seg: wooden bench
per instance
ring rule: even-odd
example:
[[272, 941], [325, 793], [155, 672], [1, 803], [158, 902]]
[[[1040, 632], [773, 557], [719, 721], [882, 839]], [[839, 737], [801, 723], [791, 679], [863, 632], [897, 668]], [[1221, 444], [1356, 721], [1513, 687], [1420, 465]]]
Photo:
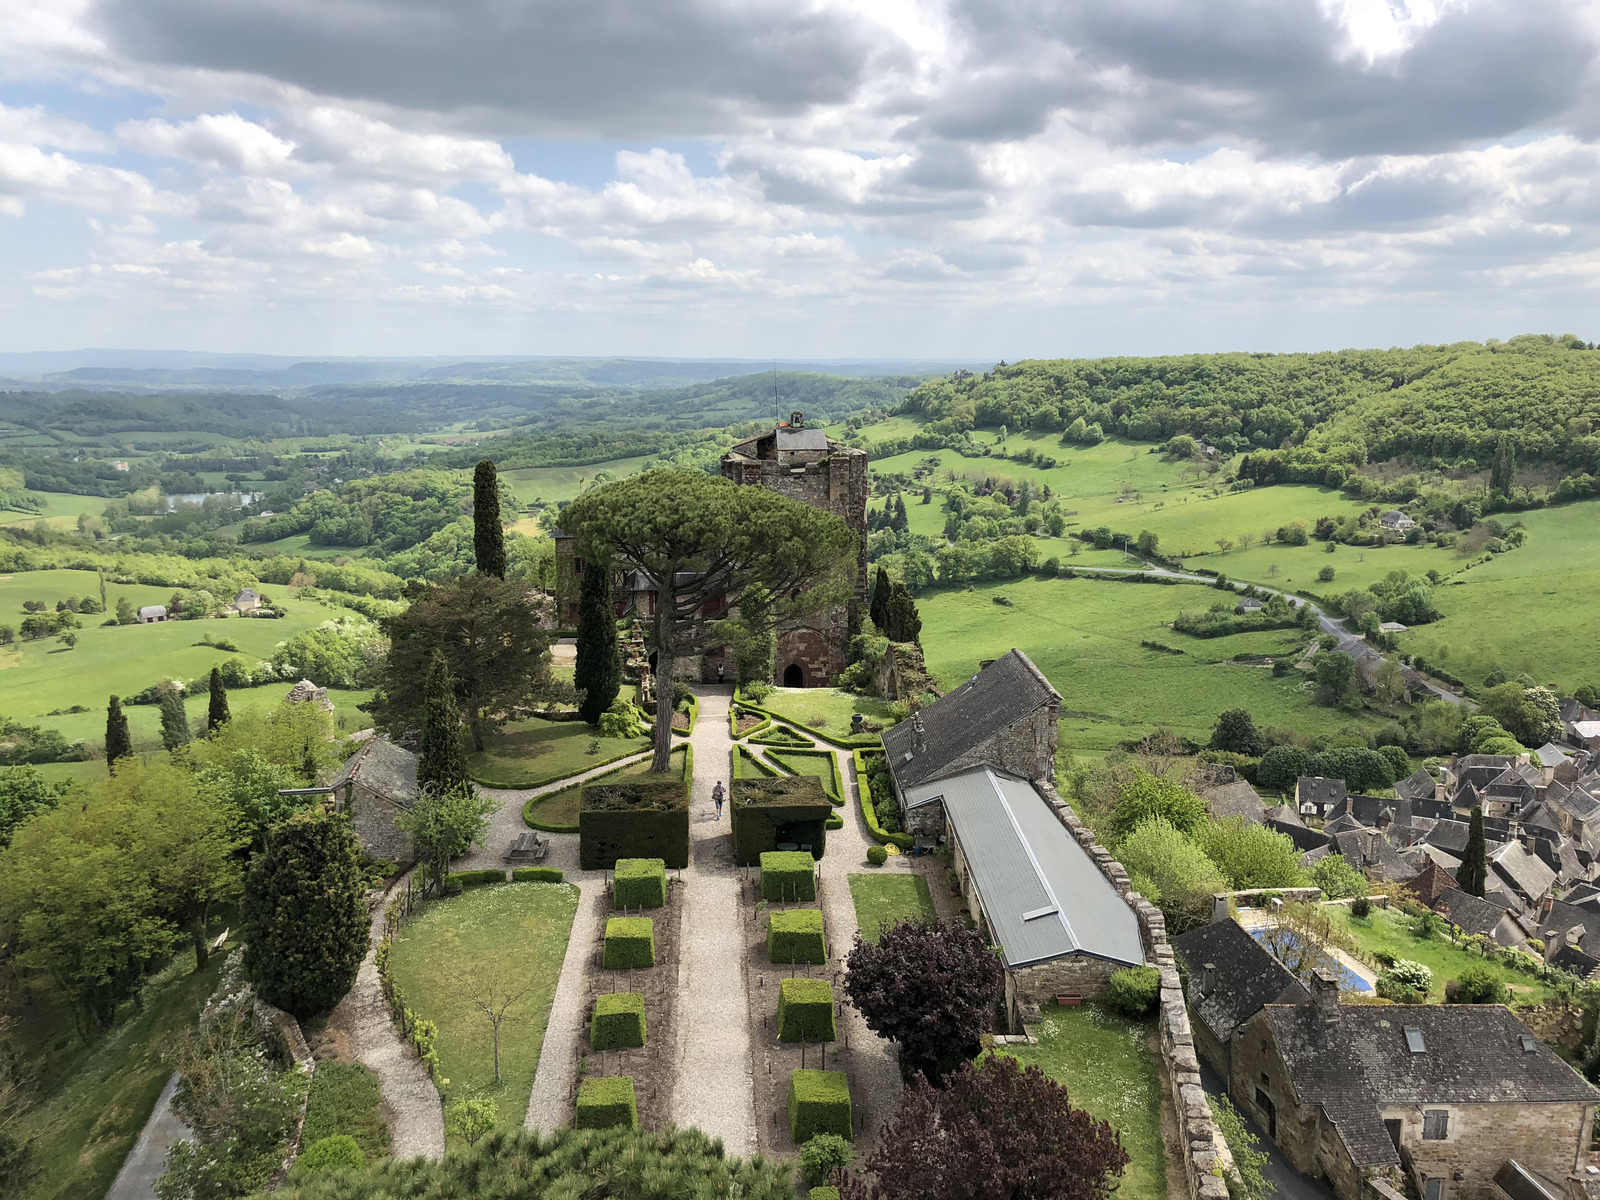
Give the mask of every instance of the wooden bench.
[[539, 862], [545, 857], [548, 847], [547, 841], [530, 832], [518, 835], [504, 856], [506, 861]]

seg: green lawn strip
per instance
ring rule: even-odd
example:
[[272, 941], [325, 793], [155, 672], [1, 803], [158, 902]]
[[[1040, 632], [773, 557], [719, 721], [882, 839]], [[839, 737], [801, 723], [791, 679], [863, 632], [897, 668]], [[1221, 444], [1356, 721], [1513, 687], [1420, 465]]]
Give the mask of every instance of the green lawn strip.
[[898, 921], [919, 917], [935, 917], [936, 913], [925, 878], [920, 874], [874, 874], [849, 874], [848, 881], [862, 939], [876, 944], [884, 927]]
[[351, 1136], [360, 1147], [367, 1162], [387, 1156], [390, 1148], [390, 1132], [381, 1115], [382, 1097], [376, 1075], [365, 1065], [326, 1060], [318, 1063], [309, 1097], [301, 1146], [306, 1147], [323, 1138], [341, 1134]]
[[842, 806], [844, 802], [844, 789], [838, 766], [836, 754], [831, 750], [802, 750], [798, 749], [781, 751], [768, 748], [764, 756], [772, 763], [790, 775], [808, 775], [818, 778], [835, 806]]
[[833, 688], [816, 688], [802, 689], [774, 688], [761, 706], [743, 702], [751, 711], [776, 717], [802, 728], [805, 733], [847, 748], [877, 739], [871, 735], [866, 738], [850, 735], [851, 716], [858, 711], [871, 720], [888, 721], [890, 717], [887, 703], [875, 697], [863, 696]]
[[743, 746], [735, 745], [734, 750], [733, 770], [735, 778], [749, 778], [761, 776], [771, 777], [779, 774], [778, 769], [765, 761], [755, 752]]
[[[574, 783], [557, 791], [528, 799], [523, 806], [523, 821], [532, 828], [552, 832], [577, 832], [581, 789], [585, 784], [626, 777], [650, 774], [651, 759], [645, 758], [638, 762], [625, 764], [580, 783]], [[692, 772], [692, 746], [684, 744], [673, 747], [672, 758], [675, 768], [687, 778]], [[636, 749], [629, 754], [640, 753]]]
[[[599, 739], [593, 728], [583, 721], [551, 721], [535, 717], [507, 724], [486, 739], [485, 751], [469, 753], [468, 768], [474, 781], [486, 786], [502, 788], [535, 788], [575, 775], [649, 748], [649, 739]], [[598, 742], [598, 748], [590, 754], [591, 744]]]
[[[462, 895], [430, 903], [407, 924], [395, 940], [388, 965], [413, 1010], [438, 1025], [439, 1072], [449, 1098], [491, 1098], [497, 1102], [501, 1127], [521, 1127], [578, 899], [578, 888], [569, 884], [513, 883], [466, 890]], [[476, 974], [496, 974], [517, 985], [532, 980], [532, 989], [513, 1007], [500, 1036], [502, 1083], [493, 1083], [493, 1031], [484, 1016], [461, 991], [459, 980]]]
[[[1446, 983], [1470, 967], [1483, 966], [1486, 961], [1481, 955], [1452, 943], [1446, 938], [1421, 940], [1411, 932], [1411, 917], [1375, 906], [1367, 919], [1352, 918], [1345, 906], [1328, 906], [1322, 910], [1340, 931], [1348, 934], [1370, 960], [1376, 952], [1384, 951], [1398, 958], [1419, 962], [1433, 970], [1433, 981], [1428, 1000], [1443, 1003]], [[1514, 999], [1541, 1002], [1553, 996], [1555, 991], [1532, 975], [1488, 963], [1511, 987]]]
[[1044, 1006], [1044, 1019], [1035, 1029], [1038, 1045], [1013, 1045], [1006, 1049], [1025, 1065], [1034, 1065], [1066, 1088], [1073, 1104], [1122, 1132], [1122, 1146], [1130, 1158], [1116, 1193], [1120, 1200], [1167, 1200], [1166, 1173], [1160, 1123], [1161, 1083], [1154, 1051], [1149, 1047], [1150, 1023], [1126, 1019], [1101, 1005], [1089, 1003], [1077, 1008], [1060, 1008], [1052, 1004]]
[[[104, 1195], [151, 1113], [172, 1069], [165, 1056], [177, 1035], [194, 1027], [202, 1006], [218, 983], [223, 956], [213, 956], [207, 970], [194, 973], [192, 954], [179, 956], [173, 967], [148, 989], [142, 1010], [104, 1038], [58, 1082], [55, 1090], [22, 1117], [15, 1133], [34, 1142], [33, 1164], [37, 1172], [16, 1193], [20, 1200], [69, 1200]], [[70, 1037], [70, 1023], [55, 1028], [54, 1037]]]

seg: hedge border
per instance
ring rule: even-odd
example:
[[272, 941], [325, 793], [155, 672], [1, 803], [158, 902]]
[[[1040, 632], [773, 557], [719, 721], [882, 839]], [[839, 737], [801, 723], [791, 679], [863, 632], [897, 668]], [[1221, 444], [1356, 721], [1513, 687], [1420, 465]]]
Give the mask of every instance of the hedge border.
[[835, 807], [843, 807], [846, 802], [845, 782], [838, 764], [837, 751], [828, 749], [783, 748], [776, 748], [768, 746], [763, 753], [763, 757], [786, 774], [795, 775], [802, 773], [790, 770], [778, 759], [773, 757], [774, 753], [788, 754], [804, 758], [825, 758], [830, 765], [829, 775], [833, 785], [831, 789], [824, 783], [824, 788]]
[[[759, 868], [761, 897], [769, 902], [811, 901], [817, 899], [817, 867], [815, 857], [808, 851], [765, 851], [760, 854]], [[790, 882], [794, 884], [793, 895], [788, 895]]]
[[[749, 709], [741, 702], [736, 699], [729, 709], [730, 737], [737, 742], [741, 736], [738, 732], [738, 715], [760, 715]], [[762, 715], [762, 720], [742, 736], [747, 739], [773, 726], [771, 716]]]
[[733, 778], [775, 777], [783, 773], [768, 763], [757, 753], [742, 745], [736, 744], [733, 749]]
[[796, 732], [791, 739], [776, 737], [777, 732], [788, 727], [785, 726], [775, 726], [760, 735], [746, 735], [746, 741], [769, 748], [801, 750], [816, 750], [817, 746], [816, 742]]
[[[588, 784], [599, 783], [616, 775], [634, 764], [624, 763], [610, 770], [586, 780], [579, 780], [577, 776], [561, 776], [575, 781], [566, 787], [531, 798], [524, 802], [522, 813], [523, 823], [533, 829], [545, 832], [560, 833], [578, 833], [579, 825], [560, 825], [535, 821], [528, 816], [531, 808], [539, 803]], [[692, 779], [693, 747], [688, 742], [673, 746], [672, 755], [683, 751], [684, 759], [683, 779], [687, 782]], [[651, 754], [651, 750], [647, 749], [634, 754]], [[594, 770], [594, 766], [584, 770]]]
[[846, 750], [881, 746], [882, 742], [881, 734], [866, 734], [844, 738], [832, 735], [777, 712], [746, 702], [741, 702], [749, 710], [772, 720], [792, 726], [822, 741]]
[[481, 869], [450, 873], [446, 877], [445, 884], [447, 892], [453, 887], [462, 889], [490, 884], [508, 882], [504, 868], [498, 869]]
[[915, 844], [915, 836], [904, 833], [889, 833], [883, 830], [877, 819], [870, 787], [861, 749], [857, 748], [852, 755], [855, 768], [859, 808], [872, 837], [880, 843], [892, 844], [903, 850], [912, 848]]
[[564, 872], [562, 868], [544, 867], [525, 867], [513, 869], [512, 874], [512, 882], [537, 882], [564, 883]]

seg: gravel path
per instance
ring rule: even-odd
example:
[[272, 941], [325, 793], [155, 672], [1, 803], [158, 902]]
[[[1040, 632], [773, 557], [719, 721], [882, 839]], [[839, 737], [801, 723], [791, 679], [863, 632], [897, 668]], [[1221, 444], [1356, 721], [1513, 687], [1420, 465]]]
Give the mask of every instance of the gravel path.
[[697, 689], [700, 710], [692, 739], [696, 766], [691, 795], [691, 866], [686, 872], [686, 912], [679, 969], [681, 1027], [675, 1109], [676, 1123], [721, 1138], [727, 1153], [749, 1157], [756, 1149], [754, 1097], [748, 1023], [748, 1003], [743, 968], [745, 950], [739, 906], [739, 879], [732, 860], [729, 813], [717, 822], [711, 792], [716, 782], [730, 783], [732, 741], [727, 726], [732, 687], [705, 685]]
[[[589, 975], [593, 968], [594, 949], [607, 908], [605, 873], [576, 871], [577, 835], [551, 835], [564, 841], [562, 859], [571, 859], [565, 878], [580, 888], [580, 898], [546, 1028], [525, 1121], [525, 1128], [553, 1132], [570, 1124], [571, 1092], [576, 1073], [577, 1057], [588, 1036], [584, 1018], [590, 992]], [[553, 844], [548, 861], [558, 850]]]
[[361, 965], [356, 982], [329, 1017], [329, 1025], [345, 1031], [358, 1059], [376, 1073], [391, 1125], [393, 1158], [402, 1159], [417, 1157], [440, 1159], [445, 1152], [445, 1135], [440, 1096], [427, 1072], [396, 1031], [381, 989], [373, 953], [382, 932], [384, 910], [394, 892], [393, 886], [377, 907], [370, 931], [371, 946]]
[[180, 1077], [175, 1072], [167, 1082], [152, 1113], [106, 1195], [106, 1200], [156, 1200], [155, 1183], [164, 1172], [165, 1156], [172, 1145], [189, 1134], [188, 1128], [173, 1112], [171, 1102]]

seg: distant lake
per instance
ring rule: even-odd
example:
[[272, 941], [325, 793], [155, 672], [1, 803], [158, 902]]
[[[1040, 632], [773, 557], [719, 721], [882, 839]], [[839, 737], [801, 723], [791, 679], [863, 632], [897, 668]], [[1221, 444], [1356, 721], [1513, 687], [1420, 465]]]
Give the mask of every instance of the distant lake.
[[236, 508], [257, 502], [265, 493], [252, 491], [239, 493], [193, 493], [173, 494], [165, 497], [167, 513], [174, 512], [181, 505], [200, 505], [213, 496], [230, 500]]

